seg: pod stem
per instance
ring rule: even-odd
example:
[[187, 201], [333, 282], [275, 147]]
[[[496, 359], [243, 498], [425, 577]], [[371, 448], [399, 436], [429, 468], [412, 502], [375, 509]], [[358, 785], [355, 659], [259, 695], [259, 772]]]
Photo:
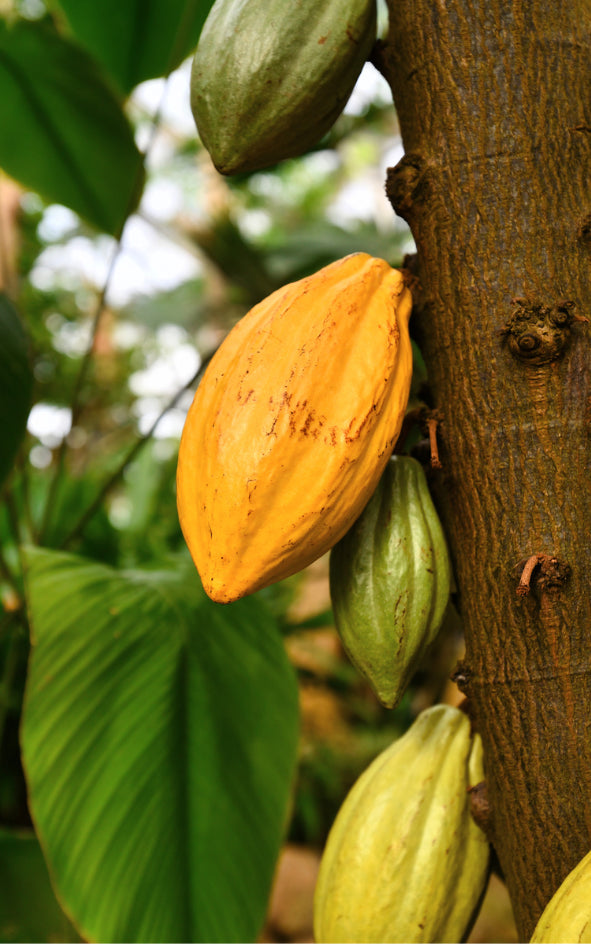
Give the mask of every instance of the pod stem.
[[516, 590], [517, 595], [522, 596], [526, 596], [530, 593], [531, 579], [534, 570], [542, 560], [543, 556], [539, 554], [534, 554], [528, 558], [522, 572], [519, 584]]
[[437, 433], [438, 419], [434, 417], [427, 418], [427, 424], [430, 444], [431, 456], [430, 460], [432, 469], [440, 469], [443, 467], [439, 457], [437, 438]]

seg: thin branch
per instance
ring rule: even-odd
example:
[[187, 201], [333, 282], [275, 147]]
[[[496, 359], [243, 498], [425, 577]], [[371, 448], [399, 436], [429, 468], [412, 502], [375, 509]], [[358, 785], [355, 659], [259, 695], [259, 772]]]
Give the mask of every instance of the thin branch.
[[[93, 317], [90, 342], [84, 355], [73, 388], [70, 408], [71, 412], [71, 429], [75, 426], [82, 410], [80, 395], [94, 352], [96, 337], [102, 316], [105, 310], [105, 301], [116, 263], [119, 257], [122, 247], [122, 234], [117, 242], [109, 266], [104, 285], [97, 300]], [[42, 520], [39, 530], [38, 537], [42, 537], [47, 531], [57, 496], [57, 492], [63, 473], [67, 448], [67, 437], [63, 436], [58, 451], [55, 470], [49, 488]]]
[[[111, 283], [116, 264], [121, 254], [125, 228], [134, 208], [135, 195], [162, 120], [162, 113], [168, 87], [169, 72], [154, 116], [149, 138], [143, 153], [143, 160], [138, 169], [136, 181], [123, 223], [109, 265], [103, 287], [97, 299], [92, 322], [90, 341], [82, 360], [73, 388], [71, 400], [71, 429], [76, 425], [82, 412], [81, 392], [94, 354], [97, 334], [103, 316], [106, 309], [106, 299]], [[59, 446], [55, 471], [49, 489], [38, 537], [42, 537], [48, 529], [64, 467], [67, 448], [67, 437], [64, 436]]]
[[145, 445], [152, 437], [156, 428], [166, 413], [175, 407], [182, 394], [196, 382], [207, 366], [215, 351], [205, 357], [196, 373], [174, 396], [161, 412], [148, 431], [134, 443], [117, 468], [103, 485], [91, 503], [74, 526], [60, 543], [60, 549], [67, 547], [74, 539], [80, 536], [88, 523], [100, 507], [110, 491], [118, 482], [127, 468]]
[[[98, 299], [93, 320], [90, 343], [84, 356], [74, 386], [71, 405], [71, 423], [72, 429], [76, 424], [82, 411], [80, 399], [82, 389], [94, 352], [96, 337], [105, 308], [105, 302], [115, 266], [122, 249], [124, 230], [132, 212], [132, 206], [130, 202], [109, 267], [103, 288]], [[192, 4], [187, 4], [183, 11], [183, 15], [176, 31], [165, 74], [165, 82], [158, 105], [153, 117], [149, 136], [143, 155], [142, 167], [138, 171], [138, 185], [139, 175], [146, 165], [162, 122], [163, 109], [168, 91], [170, 75], [179, 60], [192, 14]], [[63, 472], [67, 447], [67, 438], [63, 437], [59, 448], [55, 472], [49, 489], [38, 538], [46, 533], [49, 524], [59, 485]], [[144, 441], [135, 444], [140, 448]], [[92, 515], [95, 510], [93, 502]]]

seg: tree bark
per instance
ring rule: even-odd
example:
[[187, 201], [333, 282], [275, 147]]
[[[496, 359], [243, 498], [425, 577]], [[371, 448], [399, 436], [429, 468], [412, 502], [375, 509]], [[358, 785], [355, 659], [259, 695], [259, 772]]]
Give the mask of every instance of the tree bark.
[[[435, 476], [435, 493], [452, 551], [466, 636], [466, 658], [457, 675], [484, 743], [492, 838], [508, 885], [520, 936], [527, 941], [544, 906], [569, 871], [591, 848], [591, 495], [589, 462], [591, 450], [591, 375], [589, 367], [591, 295], [591, 0], [416, 0], [412, 4], [390, 0], [390, 31], [376, 58], [392, 89], [406, 155], [388, 174], [387, 191], [396, 211], [409, 221], [417, 246], [420, 293], [414, 327], [427, 363], [433, 405], [442, 416], [440, 446], [443, 470]], [[532, 556], [530, 585], [517, 590], [525, 563]]]

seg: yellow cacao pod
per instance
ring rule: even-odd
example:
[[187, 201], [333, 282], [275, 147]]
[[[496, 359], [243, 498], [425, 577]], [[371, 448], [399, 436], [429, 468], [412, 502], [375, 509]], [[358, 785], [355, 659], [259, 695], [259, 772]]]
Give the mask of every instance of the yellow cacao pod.
[[353, 786], [338, 814], [328, 838], [319, 873], [314, 902], [315, 939], [319, 943], [461, 942], [485, 889], [488, 873], [489, 847], [484, 834], [471, 818], [467, 788], [483, 780], [482, 748], [479, 736], [471, 736], [469, 719], [459, 710], [448, 706], [436, 706], [422, 713], [404, 736], [379, 755]]
[[301, 570], [332, 547], [350, 527], [371, 496], [397, 440], [408, 398], [413, 361], [407, 325], [413, 300], [401, 274], [380, 259], [361, 253], [343, 258], [310, 276], [279, 289], [252, 309], [229, 334], [208, 367], [187, 416], [180, 447], [177, 474], [177, 501], [182, 530], [208, 596], [217, 602], [230, 602]]
[[567, 876], [546, 907], [539, 920], [531, 939], [531, 943], [591, 943], [591, 851], [579, 863]]

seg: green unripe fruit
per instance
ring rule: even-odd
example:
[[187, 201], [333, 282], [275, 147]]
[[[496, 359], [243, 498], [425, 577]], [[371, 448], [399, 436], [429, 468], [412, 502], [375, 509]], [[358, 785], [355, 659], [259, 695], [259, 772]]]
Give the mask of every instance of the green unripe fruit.
[[303, 153], [315, 145], [330, 128], [343, 109], [374, 43], [376, 32], [376, 0], [216, 0], [205, 23], [193, 61], [191, 84], [191, 105], [200, 136], [218, 170], [225, 175], [257, 170]]
[[352, 661], [367, 678], [381, 701], [388, 707], [396, 705], [417, 665], [434, 639], [442, 621], [449, 597], [451, 570], [445, 538], [421, 465], [411, 457], [397, 456], [390, 460], [370, 501], [353, 526], [332, 550], [330, 560], [330, 589], [336, 626], [345, 649]]

